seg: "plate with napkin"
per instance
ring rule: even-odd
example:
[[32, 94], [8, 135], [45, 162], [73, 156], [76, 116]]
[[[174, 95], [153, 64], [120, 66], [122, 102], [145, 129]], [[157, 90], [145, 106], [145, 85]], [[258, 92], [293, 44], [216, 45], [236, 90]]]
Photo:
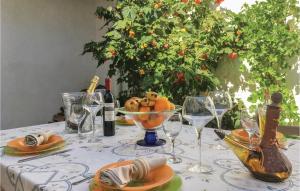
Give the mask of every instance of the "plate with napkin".
[[128, 160], [109, 164], [103, 167], [96, 172], [95, 176], [91, 182], [90, 187], [90, 191], [100, 191], [113, 190], [136, 191], [144, 191], [163, 186], [170, 182], [172, 180], [176, 181], [178, 186], [179, 181], [181, 186], [181, 180], [178, 176], [174, 179], [175, 175], [171, 167], [166, 164], [166, 158], [162, 157], [158, 158], [154, 158], [150, 159], [144, 158], [140, 158], [133, 160]]
[[42, 133], [34, 133], [27, 135], [24, 137], [17, 138], [8, 142], [4, 149], [5, 154], [16, 155], [28, 155], [42, 153], [52, 151], [63, 147], [65, 142], [61, 136], [54, 134], [51, 132], [46, 132]]

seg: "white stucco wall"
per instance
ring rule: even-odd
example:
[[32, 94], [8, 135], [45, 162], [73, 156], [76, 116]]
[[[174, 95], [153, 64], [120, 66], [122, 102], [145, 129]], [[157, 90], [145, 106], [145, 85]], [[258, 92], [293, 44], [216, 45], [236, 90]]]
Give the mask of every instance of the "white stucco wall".
[[[2, 15], [0, 11], [0, 103], [2, 99], [2, 87], [1, 89], [2, 85], [2, 37], [1, 39], [2, 35]], [[1, 127], [2, 119], [2, 102], [0, 105], [0, 130], [2, 126]], [[0, 0], [0, 10], [2, 10], [2, 0]]]
[[[94, 14], [97, 3], [108, 3], [102, 0], [1, 0], [1, 87], [2, 91], [1, 108], [2, 117], [1, 124], [1, 129], [5, 129], [43, 123], [46, 123], [51, 120], [53, 115], [59, 111], [59, 108], [62, 104], [60, 94], [61, 92], [76, 91], [86, 87], [90, 79], [96, 72], [96, 65], [90, 55], [80, 56], [84, 43], [96, 39], [96, 22], [98, 22]], [[99, 68], [97, 72], [101, 74], [102, 82], [106, 72]]]

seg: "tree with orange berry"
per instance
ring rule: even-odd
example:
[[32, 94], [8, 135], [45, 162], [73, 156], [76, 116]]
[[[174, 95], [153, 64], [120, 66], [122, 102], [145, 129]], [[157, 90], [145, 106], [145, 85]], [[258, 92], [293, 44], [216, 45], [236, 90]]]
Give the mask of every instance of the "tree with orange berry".
[[86, 44], [84, 48], [84, 53], [91, 52], [98, 62], [99, 66], [107, 63], [106, 60], [112, 60], [108, 74], [110, 76], [119, 73], [118, 83], [126, 83], [129, 88], [120, 92], [120, 97], [125, 97], [136, 96], [149, 89], [159, 92], [173, 99], [177, 104], [181, 104], [183, 99], [186, 95], [197, 94], [201, 91], [213, 90], [218, 84], [218, 80], [214, 74], [214, 71], [223, 58], [232, 52], [232, 36], [227, 35], [235, 30], [228, 26], [228, 19], [231, 15], [226, 13], [226, 11], [219, 11], [214, 8], [219, 5], [220, 1], [209, 0], [124, 0], [118, 1], [115, 7], [98, 7], [96, 13], [97, 17], [105, 20], [108, 30], [100, 42], [91, 42]]

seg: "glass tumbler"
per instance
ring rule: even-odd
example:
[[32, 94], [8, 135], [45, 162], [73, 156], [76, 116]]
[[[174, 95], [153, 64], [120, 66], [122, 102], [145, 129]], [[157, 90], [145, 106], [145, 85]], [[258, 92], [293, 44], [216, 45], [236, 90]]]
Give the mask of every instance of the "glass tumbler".
[[87, 94], [84, 92], [71, 92], [69, 93], [63, 93], [62, 96], [63, 101], [64, 105], [65, 123], [65, 131], [68, 133], [76, 133], [80, 132], [85, 133], [92, 133], [92, 127], [91, 123], [92, 119], [91, 120], [91, 115], [78, 115], [78, 111], [77, 109], [75, 110], [74, 108], [78, 108], [81, 106], [83, 97]]

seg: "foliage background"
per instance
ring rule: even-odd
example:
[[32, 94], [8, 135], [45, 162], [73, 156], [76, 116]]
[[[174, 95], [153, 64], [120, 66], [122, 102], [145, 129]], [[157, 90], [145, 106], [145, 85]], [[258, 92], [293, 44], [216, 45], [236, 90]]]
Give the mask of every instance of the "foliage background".
[[[259, 100], [263, 100], [263, 92], [267, 89], [271, 92], [280, 90], [285, 98], [283, 118], [282, 123], [286, 123], [288, 118], [293, 125], [300, 121], [294, 99], [286, 84], [286, 75], [291, 66], [287, 61], [291, 57], [299, 55], [299, 30], [296, 26], [299, 18], [299, 10], [295, 0], [271, 0], [257, 3], [251, 6], [245, 6], [241, 13], [235, 14], [227, 10], [220, 11], [218, 5], [223, 1], [205, 0], [200, 1], [196, 0], [166, 0], [162, 1], [156, 0], [125, 0], [117, 2], [116, 7], [97, 7], [96, 14], [99, 18], [105, 20], [108, 30], [103, 41], [86, 43], [83, 53], [92, 52], [99, 65], [111, 63], [107, 60], [112, 60], [108, 76], [119, 74], [118, 83], [126, 83], [129, 88], [119, 93], [121, 100], [134, 95], [140, 95], [145, 91], [151, 89], [167, 96], [180, 105], [184, 97], [189, 94], [197, 94], [201, 91], [213, 90], [218, 87], [223, 79], [217, 79], [215, 72], [217, 67], [225, 62], [238, 59], [248, 61], [250, 68], [241, 65], [241, 73], [247, 73], [247, 78], [242, 85], [253, 90], [249, 100], [253, 103], [252, 110]], [[292, 18], [286, 23], [286, 17]]]
[[288, 59], [295, 56], [299, 56], [300, 48], [299, 22], [300, 10], [297, 4], [297, 0], [267, 0], [267, 1], [257, 3], [251, 6], [245, 5], [242, 11], [235, 16], [235, 23], [241, 30], [244, 35], [241, 35], [240, 42], [242, 47], [239, 52], [240, 55], [249, 62], [250, 67], [247, 69], [245, 65], [241, 65], [241, 71], [250, 73], [244, 84], [253, 88], [251, 94], [248, 100], [254, 104], [251, 106], [252, 112], [256, 107], [256, 103], [260, 100], [264, 100], [264, 95], [266, 91], [272, 92], [279, 91], [282, 93], [284, 98], [282, 106], [282, 124], [299, 124], [300, 118], [292, 91], [287, 87], [287, 73], [291, 70], [293, 63]]
[[231, 36], [227, 35], [229, 30], [233, 32], [234, 28], [227, 26], [225, 19], [231, 15], [216, 10], [216, 3], [211, 0], [207, 0], [197, 4], [197, 1], [175, 1], [171, 0], [159, 1], [155, 0], [137, 1], [118, 1], [115, 8], [109, 7], [107, 8], [99, 7], [96, 12], [99, 17], [107, 20], [107, 24], [112, 23], [102, 42], [91, 42], [86, 44], [84, 52], [93, 52], [94, 57], [98, 60], [98, 65], [104, 64], [106, 60], [112, 59], [113, 63], [110, 66], [109, 75], [112, 76], [119, 72], [119, 77], [118, 82], [127, 84], [129, 88], [119, 94], [122, 97], [129, 97], [133, 95], [139, 95], [147, 90], [151, 89], [167, 96], [180, 105], [187, 94], [197, 94], [201, 91], [212, 90], [218, 85], [218, 80], [213, 73], [221, 59], [232, 52], [231, 45]]

